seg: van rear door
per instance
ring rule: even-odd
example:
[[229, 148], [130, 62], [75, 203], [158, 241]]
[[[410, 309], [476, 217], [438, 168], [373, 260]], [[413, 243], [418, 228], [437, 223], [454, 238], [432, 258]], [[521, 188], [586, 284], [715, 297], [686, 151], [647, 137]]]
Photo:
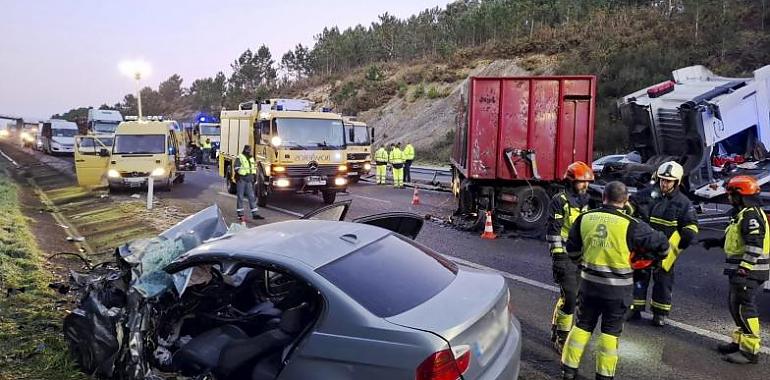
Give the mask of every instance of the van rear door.
[[110, 150], [97, 137], [80, 135], [75, 138], [75, 146], [74, 153], [76, 173], [79, 185], [83, 187], [102, 187], [107, 185], [106, 177], [110, 159]]

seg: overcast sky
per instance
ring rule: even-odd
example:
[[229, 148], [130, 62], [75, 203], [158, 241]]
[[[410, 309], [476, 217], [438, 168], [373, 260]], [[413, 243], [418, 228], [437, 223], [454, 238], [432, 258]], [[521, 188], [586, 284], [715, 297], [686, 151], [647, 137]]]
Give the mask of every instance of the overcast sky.
[[176, 72], [183, 77], [185, 88], [196, 78], [212, 76], [221, 69], [229, 76], [229, 66], [245, 49], [267, 44], [276, 60], [298, 43], [313, 46], [313, 36], [327, 26], [338, 26], [342, 29], [359, 24], [368, 25], [386, 11], [403, 19], [426, 8], [445, 5], [450, 1], [430, 0], [390, 0], [386, 1], [298, 0], [262, 1], [230, 0], [208, 1], [196, 0], [0, 0], [0, 114], [45, 118], [78, 106], [118, 103], [126, 93], [134, 91], [134, 83], [120, 74], [118, 64], [121, 60], [140, 58], [151, 63], [152, 73], [142, 84], [154, 87]]

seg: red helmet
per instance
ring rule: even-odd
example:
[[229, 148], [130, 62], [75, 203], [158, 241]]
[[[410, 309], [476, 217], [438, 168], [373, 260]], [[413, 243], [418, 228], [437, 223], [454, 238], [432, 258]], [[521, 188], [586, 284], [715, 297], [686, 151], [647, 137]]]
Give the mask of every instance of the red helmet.
[[573, 181], [594, 181], [594, 174], [590, 166], [585, 163], [581, 161], [576, 161], [569, 165], [564, 175], [564, 180]]
[[755, 195], [760, 193], [760, 187], [757, 181], [753, 176], [745, 175], [741, 175], [733, 177], [729, 180], [726, 186], [727, 193], [736, 193], [743, 196], [748, 196]]

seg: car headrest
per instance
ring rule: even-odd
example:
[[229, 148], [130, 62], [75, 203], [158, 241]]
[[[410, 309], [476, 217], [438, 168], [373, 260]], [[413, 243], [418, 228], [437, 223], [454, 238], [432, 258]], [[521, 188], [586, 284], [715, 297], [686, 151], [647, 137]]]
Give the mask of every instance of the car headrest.
[[298, 334], [304, 327], [309, 311], [309, 303], [303, 303], [295, 307], [284, 311], [279, 328], [286, 333], [290, 335]]

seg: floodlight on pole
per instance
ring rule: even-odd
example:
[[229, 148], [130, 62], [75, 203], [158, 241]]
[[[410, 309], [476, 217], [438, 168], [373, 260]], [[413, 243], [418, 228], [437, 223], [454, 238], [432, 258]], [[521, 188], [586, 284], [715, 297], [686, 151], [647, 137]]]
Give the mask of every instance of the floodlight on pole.
[[122, 73], [136, 81], [137, 94], [138, 116], [140, 120], [142, 116], [141, 85], [140, 82], [142, 78], [150, 74], [150, 67], [147, 62], [140, 60], [134, 60], [130, 61], [124, 61], [119, 64], [119, 68]]

